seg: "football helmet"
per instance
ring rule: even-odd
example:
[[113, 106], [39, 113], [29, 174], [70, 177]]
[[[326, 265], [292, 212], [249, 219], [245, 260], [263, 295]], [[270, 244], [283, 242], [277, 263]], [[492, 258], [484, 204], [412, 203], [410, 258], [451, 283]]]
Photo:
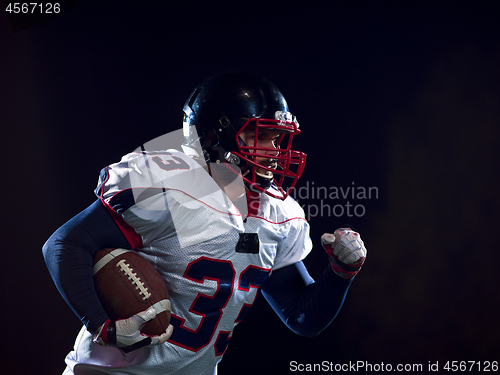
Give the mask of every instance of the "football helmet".
[[[291, 149], [293, 137], [300, 133], [298, 121], [290, 112], [286, 101], [279, 89], [267, 79], [252, 74], [240, 72], [230, 72], [216, 75], [208, 79], [194, 89], [185, 103], [183, 129], [186, 143], [182, 146], [185, 153], [196, 158], [202, 159], [207, 163], [222, 163], [235, 170], [241, 171], [244, 182], [250, 190], [262, 191], [275, 198], [284, 200], [289, 194], [302, 174], [306, 159], [306, 154]], [[259, 145], [259, 136], [266, 128], [277, 134], [272, 147]], [[244, 144], [242, 132], [255, 132], [254, 144]], [[285, 178], [289, 178], [285, 187]]]

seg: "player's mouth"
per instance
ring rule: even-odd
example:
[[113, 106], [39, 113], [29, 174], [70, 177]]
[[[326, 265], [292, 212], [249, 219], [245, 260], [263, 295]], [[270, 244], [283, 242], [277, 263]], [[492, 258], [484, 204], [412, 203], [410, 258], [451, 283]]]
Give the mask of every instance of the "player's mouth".
[[260, 162], [259, 164], [263, 166], [268, 168], [275, 169], [277, 168], [277, 160], [275, 159], [268, 159], [270, 160]]

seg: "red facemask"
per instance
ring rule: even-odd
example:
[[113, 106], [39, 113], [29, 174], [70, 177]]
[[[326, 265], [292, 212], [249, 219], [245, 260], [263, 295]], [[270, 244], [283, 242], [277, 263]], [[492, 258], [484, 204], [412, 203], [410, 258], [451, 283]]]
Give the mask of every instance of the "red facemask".
[[[243, 175], [243, 180], [250, 185], [250, 190], [255, 189], [264, 192], [272, 197], [283, 200], [288, 196], [298, 180], [301, 176], [304, 169], [306, 158], [306, 154], [302, 152], [291, 150], [293, 136], [300, 134], [299, 126], [297, 122], [283, 119], [273, 119], [249, 118], [236, 134], [236, 142], [238, 146], [238, 151], [230, 153], [236, 156], [247, 162], [250, 167], [248, 171]], [[259, 130], [268, 129], [279, 132], [279, 137], [275, 140], [275, 144], [273, 148], [259, 146], [258, 141]], [[240, 137], [241, 133], [254, 127], [255, 134], [254, 146], [249, 146], [245, 144]], [[257, 167], [272, 173], [268, 178], [257, 173]], [[257, 158], [265, 158], [270, 162], [265, 165], [257, 162]], [[273, 184], [268, 190], [261, 180], [268, 180], [266, 185]], [[276, 164], [271, 166], [271, 161]], [[284, 180], [289, 177], [292, 180]]]

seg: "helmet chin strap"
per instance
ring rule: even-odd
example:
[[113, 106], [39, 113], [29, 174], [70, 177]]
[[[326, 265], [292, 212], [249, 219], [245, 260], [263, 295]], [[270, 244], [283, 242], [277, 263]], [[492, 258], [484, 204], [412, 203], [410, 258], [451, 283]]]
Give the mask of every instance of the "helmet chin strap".
[[[218, 141], [218, 137], [214, 132], [206, 134], [207, 138], [206, 140], [205, 149], [210, 150], [217, 155], [216, 163], [221, 163], [224, 159], [229, 164], [233, 164], [241, 168], [242, 176], [246, 177], [251, 171], [253, 167], [255, 175], [255, 180], [254, 184], [263, 190], [267, 190], [271, 186], [274, 177], [273, 174], [264, 174], [257, 171], [255, 166], [252, 166], [245, 162], [242, 163], [242, 160], [231, 152], [224, 150]], [[245, 181], [245, 185], [247, 189], [252, 190], [251, 184]], [[243, 140], [239, 137], [240, 144], [246, 145]], [[253, 178], [246, 178], [252, 182]]]
[[256, 171], [257, 172], [255, 172], [258, 177], [269, 180], [271, 180], [272, 182], [273, 176], [272, 172], [271, 174], [263, 174]]
[[[273, 175], [265, 175], [256, 171], [255, 172], [255, 185], [265, 190], [266, 190], [271, 186], [273, 179]], [[256, 168], [254, 167], [249, 167], [246, 171], [242, 173], [242, 176], [245, 177], [250, 173], [251, 168]], [[252, 190], [251, 187], [247, 186], [248, 190]], [[245, 182], [245, 186], [249, 184]]]

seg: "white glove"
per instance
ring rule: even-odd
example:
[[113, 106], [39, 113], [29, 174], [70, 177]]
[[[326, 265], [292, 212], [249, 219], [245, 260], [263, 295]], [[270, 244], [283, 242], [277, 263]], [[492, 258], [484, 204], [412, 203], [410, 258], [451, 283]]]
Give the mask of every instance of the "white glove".
[[105, 322], [101, 328], [94, 336], [94, 342], [102, 346], [109, 346], [116, 347], [125, 353], [148, 346], [153, 346], [165, 343], [171, 337], [173, 330], [173, 326], [169, 325], [165, 333], [158, 336], [149, 336], [140, 332], [140, 329], [149, 321], [155, 318], [157, 313], [153, 307], [138, 313], [127, 319], [113, 321], [109, 319]]
[[355, 232], [348, 228], [340, 228], [335, 231], [334, 234], [326, 233], [322, 235], [321, 240], [323, 246], [329, 257], [330, 262], [335, 273], [346, 279], [351, 279], [359, 272], [366, 258], [367, 252], [359, 233]]

